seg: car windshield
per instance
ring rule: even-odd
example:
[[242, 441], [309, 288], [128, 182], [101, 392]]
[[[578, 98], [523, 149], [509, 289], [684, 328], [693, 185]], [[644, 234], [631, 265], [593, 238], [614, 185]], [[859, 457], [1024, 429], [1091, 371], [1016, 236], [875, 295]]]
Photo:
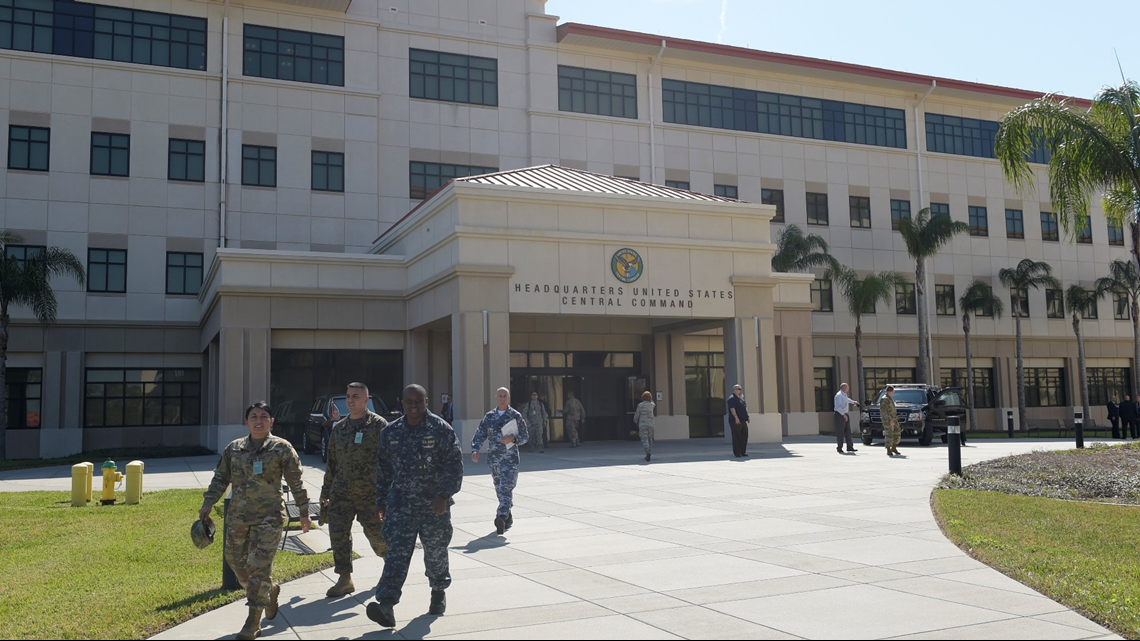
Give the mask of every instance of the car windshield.
[[[918, 389], [896, 389], [894, 394], [893, 399], [896, 404], [903, 403], [918, 405], [924, 405], [926, 402], [926, 391]], [[885, 390], [880, 394], [876, 400], [879, 401], [885, 396]]]
[[[332, 399], [332, 403], [336, 406], [341, 416], [348, 416], [348, 411], [345, 397], [339, 397]], [[375, 412], [373, 400], [370, 396], [367, 402], [367, 409], [372, 412]]]

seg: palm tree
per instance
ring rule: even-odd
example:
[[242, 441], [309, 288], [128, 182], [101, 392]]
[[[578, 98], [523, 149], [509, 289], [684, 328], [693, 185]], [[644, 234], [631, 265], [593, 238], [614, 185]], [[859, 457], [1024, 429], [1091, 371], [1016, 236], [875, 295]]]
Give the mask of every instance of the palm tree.
[[1014, 110], [1003, 119], [995, 140], [995, 153], [1006, 177], [1021, 191], [1028, 192], [1034, 181], [1034, 172], [1029, 163], [1030, 152], [1042, 144], [1050, 154], [1049, 173], [1050, 197], [1061, 225], [1068, 233], [1073, 233], [1077, 223], [1088, 219], [1090, 200], [1094, 193], [1101, 193], [1104, 212], [1109, 220], [1130, 224], [1133, 259], [1140, 261], [1140, 104], [1140, 84], [1125, 79], [1120, 87], [1104, 87], [1094, 99], [1092, 107], [1087, 110], [1074, 109], [1069, 101], [1049, 94]]
[[861, 340], [862, 336], [861, 323], [862, 314], [874, 313], [877, 303], [893, 301], [896, 288], [906, 283], [905, 277], [896, 272], [884, 272], [869, 275], [861, 279], [853, 269], [842, 265], [836, 265], [828, 270], [827, 277], [835, 281], [841, 294], [847, 302], [849, 313], [856, 319], [855, 337], [858, 385], [856, 399], [861, 399], [868, 391], [863, 389], [864, 381], [864, 372]]
[[829, 253], [828, 243], [821, 237], [815, 234], [805, 234], [801, 228], [795, 225], [789, 225], [777, 236], [777, 250], [771, 259], [772, 269], [776, 272], [805, 272], [815, 268], [831, 268], [837, 264], [835, 260]]
[[9, 305], [27, 305], [41, 324], [50, 324], [56, 320], [57, 302], [50, 281], [54, 276], [72, 276], [82, 285], [85, 281], [85, 272], [82, 264], [76, 256], [66, 249], [49, 247], [21, 262], [15, 257], [7, 256], [5, 245], [19, 243], [24, 239], [17, 235], [6, 231], [0, 231], [0, 461], [6, 458], [7, 399], [6, 390], [6, 364], [10, 324]]
[[1083, 337], [1080, 330], [1080, 318], [1095, 315], [1097, 303], [1101, 295], [1094, 290], [1087, 289], [1078, 284], [1074, 284], [1069, 287], [1065, 293], [1065, 308], [1071, 314], [1073, 327], [1077, 339], [1078, 349], [1078, 363], [1080, 378], [1080, 385], [1081, 401], [1084, 420], [1089, 420], [1090, 415], [1085, 350], [1084, 351]]
[[962, 311], [962, 318], [967, 364], [967, 394], [969, 414], [969, 426], [971, 430], [976, 429], [973, 358], [970, 343], [970, 314], [991, 316], [995, 318], [1000, 318], [1004, 310], [1004, 305], [1001, 299], [994, 294], [990, 284], [980, 280], [975, 279], [968, 287], [959, 300], [959, 306]]
[[1012, 303], [1016, 332], [1017, 381], [1018, 397], [1019, 427], [1024, 432], [1027, 428], [1027, 421], [1025, 415], [1025, 396], [1022, 329], [1021, 322], [1021, 308], [1029, 289], [1037, 289], [1043, 287], [1061, 289], [1061, 284], [1052, 275], [1052, 270], [1050, 265], [1027, 258], [1018, 263], [1015, 268], [1004, 268], [999, 271], [999, 278], [1002, 284], [1011, 290]]
[[929, 330], [926, 317], [925, 260], [932, 257], [955, 235], [969, 231], [969, 224], [959, 221], [954, 221], [947, 215], [930, 216], [930, 208], [922, 208], [914, 218], [907, 216], [900, 221], [899, 231], [907, 246], [908, 255], [915, 260], [915, 282], [918, 323], [919, 349], [917, 382], [928, 383], [928, 361], [930, 357], [927, 336]]
[[1140, 277], [1134, 262], [1117, 259], [1110, 264], [1109, 276], [1099, 278], [1096, 282], [1096, 289], [1099, 296], [1109, 292], [1115, 296], [1127, 296], [1130, 300], [1130, 309], [1133, 328], [1133, 350], [1132, 391], [1134, 400], [1140, 393], [1140, 378], [1137, 367], [1140, 362]]

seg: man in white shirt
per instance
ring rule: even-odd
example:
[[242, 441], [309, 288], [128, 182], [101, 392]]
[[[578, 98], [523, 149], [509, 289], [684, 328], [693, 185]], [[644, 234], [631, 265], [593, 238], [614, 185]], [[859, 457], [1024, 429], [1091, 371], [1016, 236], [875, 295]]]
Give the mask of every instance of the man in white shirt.
[[843, 383], [839, 391], [834, 398], [834, 421], [837, 443], [837, 451], [842, 454], [845, 438], [847, 452], [852, 453], [857, 451], [853, 446], [850, 422], [848, 413], [852, 406], [860, 406], [857, 402], [851, 400], [848, 396], [849, 387], [847, 383]]

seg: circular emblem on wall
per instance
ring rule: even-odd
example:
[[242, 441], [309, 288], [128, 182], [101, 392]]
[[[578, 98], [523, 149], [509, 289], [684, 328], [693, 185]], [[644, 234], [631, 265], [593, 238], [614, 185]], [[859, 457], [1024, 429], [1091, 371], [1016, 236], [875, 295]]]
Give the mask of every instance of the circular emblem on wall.
[[642, 274], [644, 270], [644, 265], [640, 256], [635, 250], [628, 248], [623, 248], [616, 251], [612, 258], [611, 263], [612, 272], [617, 279], [624, 283], [631, 283], [637, 280]]

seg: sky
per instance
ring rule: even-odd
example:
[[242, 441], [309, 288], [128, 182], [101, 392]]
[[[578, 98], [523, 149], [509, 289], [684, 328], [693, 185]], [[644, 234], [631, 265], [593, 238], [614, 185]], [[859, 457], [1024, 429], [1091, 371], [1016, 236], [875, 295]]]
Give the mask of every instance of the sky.
[[1122, 82], [1117, 55], [1125, 75], [1140, 81], [1140, 0], [1087, 0], [1080, 2], [1053, 0], [962, 0], [935, 3], [924, 1], [772, 0], [547, 0], [546, 12], [566, 21], [878, 67], [914, 73], [1091, 99], [1102, 86]]

